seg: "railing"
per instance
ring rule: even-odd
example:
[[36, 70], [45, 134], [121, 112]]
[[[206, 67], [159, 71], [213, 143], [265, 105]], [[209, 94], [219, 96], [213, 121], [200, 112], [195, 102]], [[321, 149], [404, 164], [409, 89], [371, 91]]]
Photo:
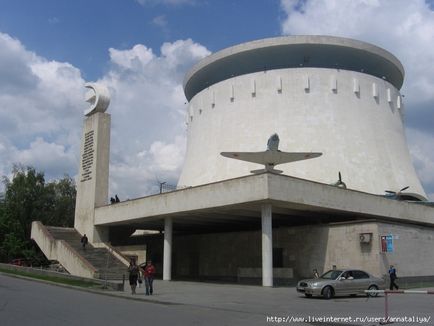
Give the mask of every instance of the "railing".
[[177, 190], [177, 186], [175, 185], [169, 184], [166, 182], [160, 182], [159, 185], [159, 193], [161, 194], [167, 192], [169, 192]]
[[390, 324], [393, 323], [390, 318], [389, 316], [388, 295], [393, 294], [434, 294], [434, 290], [365, 290], [364, 292], [368, 294], [378, 294], [383, 293], [384, 295], [385, 300], [384, 309], [384, 318], [382, 322], [380, 322], [380, 325]]
[[100, 242], [101, 247], [103, 247], [107, 249], [110, 252], [118, 259], [124, 264], [127, 266], [129, 265], [129, 259], [126, 257], [118, 250], [112, 246], [110, 245], [112, 244], [102, 242], [101, 244]]

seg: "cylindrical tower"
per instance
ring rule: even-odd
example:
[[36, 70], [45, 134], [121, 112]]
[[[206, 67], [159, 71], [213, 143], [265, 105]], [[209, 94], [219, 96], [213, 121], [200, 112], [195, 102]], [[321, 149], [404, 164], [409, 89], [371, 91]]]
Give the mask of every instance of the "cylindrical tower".
[[404, 70], [397, 58], [385, 50], [370, 44], [350, 39], [326, 36], [288, 36], [260, 40], [237, 45], [212, 54], [193, 67], [184, 80], [184, 90], [189, 103], [187, 118], [187, 151], [184, 165], [178, 185], [192, 186], [250, 174], [250, 170], [261, 168], [256, 164], [228, 159], [219, 155], [224, 151], [265, 151], [268, 137], [275, 132], [279, 134], [281, 151], [304, 151], [324, 152], [320, 158], [292, 163], [278, 166], [285, 174], [324, 183], [336, 182], [339, 170], [348, 188], [382, 195], [385, 190], [398, 190], [406, 186], [411, 186], [408, 191], [427, 198], [414, 169], [406, 143], [402, 119], [403, 102], [399, 90], [403, 84]]

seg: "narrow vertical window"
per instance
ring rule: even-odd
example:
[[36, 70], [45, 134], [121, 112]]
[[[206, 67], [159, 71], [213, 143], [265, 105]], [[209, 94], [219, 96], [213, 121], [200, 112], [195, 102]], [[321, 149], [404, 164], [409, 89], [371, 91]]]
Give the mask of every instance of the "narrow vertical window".
[[336, 76], [332, 76], [330, 82], [330, 86], [331, 90], [333, 93], [337, 93], [337, 80]]
[[256, 81], [254, 80], [252, 80], [251, 85], [251, 95], [252, 97], [256, 97]]
[[310, 91], [310, 80], [309, 76], [305, 76], [304, 81], [304, 89], [306, 92]]
[[279, 94], [282, 93], [282, 80], [280, 76], [276, 79], [276, 87], [277, 91]]
[[373, 83], [372, 86], [372, 95], [373, 97], [378, 99], [379, 95], [378, 94], [378, 87], [376, 83]]
[[359, 80], [355, 78], [353, 80], [353, 92], [357, 95], [361, 94], [360, 93], [360, 87]]

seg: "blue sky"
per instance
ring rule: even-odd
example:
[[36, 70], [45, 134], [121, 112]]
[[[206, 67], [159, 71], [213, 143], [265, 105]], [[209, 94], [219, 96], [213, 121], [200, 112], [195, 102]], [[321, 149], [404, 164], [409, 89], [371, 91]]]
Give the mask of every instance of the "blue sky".
[[110, 47], [118, 49], [127, 49], [139, 43], [155, 49], [157, 53], [162, 43], [189, 38], [207, 47], [210, 51], [214, 52], [226, 47], [249, 40], [281, 35], [279, 17], [283, 13], [278, 0], [252, 1], [248, 0], [232, 1], [187, 1], [83, 0], [42, 0], [38, 1], [18, 0], [0, 0], [1, 7], [0, 18], [0, 30], [19, 39], [27, 48], [50, 60], [63, 61], [68, 62], [79, 68], [86, 79], [97, 79], [108, 69], [107, 64], [109, 60], [108, 50]]
[[77, 172], [82, 119], [86, 105], [84, 101], [84, 82], [97, 81], [107, 85], [112, 95], [112, 101], [109, 110], [112, 115], [112, 129], [110, 179], [110, 194], [118, 193], [122, 198], [131, 198], [156, 192], [159, 181], [176, 182], [180, 172], [185, 152], [185, 133], [184, 114], [186, 107], [182, 87], [183, 77], [190, 67], [208, 54], [239, 43], [267, 37], [302, 34], [323, 34], [350, 37], [369, 42], [384, 48], [398, 57], [406, 68], [406, 78], [402, 91], [405, 96], [405, 121], [409, 147], [416, 170], [429, 196], [434, 199], [434, 17], [432, 2], [419, 0], [179, 0], [0, 0], [0, 175], [9, 175], [14, 162], [33, 166], [44, 171], [48, 179], [61, 177], [65, 172], [74, 177]]

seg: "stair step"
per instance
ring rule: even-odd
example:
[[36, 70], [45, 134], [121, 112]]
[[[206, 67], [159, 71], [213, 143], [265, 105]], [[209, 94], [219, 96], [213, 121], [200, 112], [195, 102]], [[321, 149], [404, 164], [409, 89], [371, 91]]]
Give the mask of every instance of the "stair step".
[[105, 248], [95, 248], [91, 245], [89, 243], [83, 251], [81, 240], [81, 235], [74, 229], [70, 228], [50, 227], [46, 227], [47, 229], [54, 238], [58, 240], [63, 240], [69, 244], [73, 248], [97, 270], [101, 278], [114, 279], [122, 279], [127, 273], [127, 266], [120, 261], [111, 253]]

